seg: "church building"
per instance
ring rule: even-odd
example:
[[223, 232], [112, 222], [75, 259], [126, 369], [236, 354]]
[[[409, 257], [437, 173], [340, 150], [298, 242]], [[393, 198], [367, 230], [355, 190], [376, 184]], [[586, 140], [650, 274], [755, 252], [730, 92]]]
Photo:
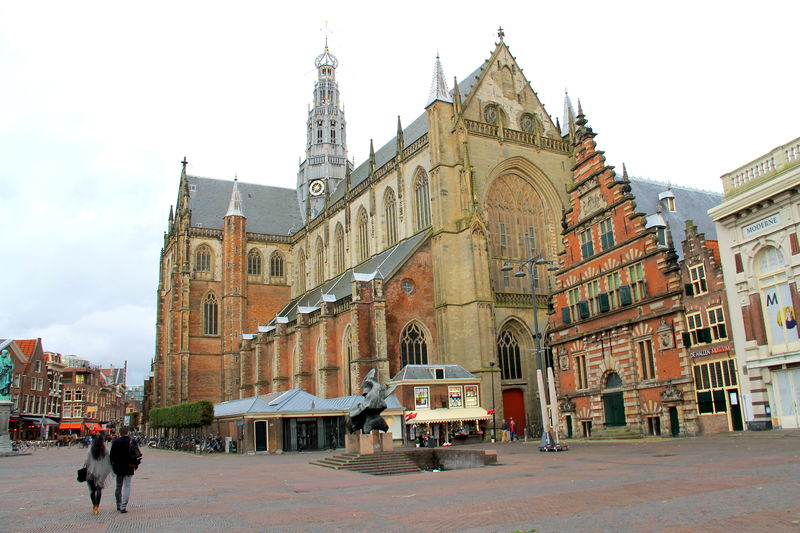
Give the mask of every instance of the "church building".
[[[317, 78], [307, 119], [306, 156], [299, 166], [295, 189], [188, 175], [184, 159], [175, 209], [171, 208], [160, 262], [156, 353], [147, 387], [149, 408], [199, 400], [224, 401], [298, 388], [325, 399], [359, 393], [360, 380], [374, 367], [383, 383], [407, 365], [460, 365], [479, 380], [479, 406], [496, 409], [497, 419], [513, 417], [520, 426], [541, 422], [536, 379], [537, 362], [533, 312], [544, 333], [547, 326], [549, 294], [556, 281], [546, 263], [534, 265], [536, 283], [508, 271], [509, 262], [534, 257], [553, 262], [563, 257], [562, 212], [570, 202], [576, 146], [583, 154], [587, 144], [576, 144], [576, 123], [571, 117], [562, 127], [547, 113], [499, 31], [495, 48], [478, 69], [449, 88], [440, 61], [436, 59], [430, 96], [419, 117], [404, 126], [399, 119], [394, 137], [376, 148], [371, 145], [369, 159], [354, 167], [348, 160], [346, 123], [336, 78], [339, 63], [327, 46], [316, 60]], [[659, 263], [658, 268], [672, 272], [663, 280], [676, 291], [682, 290], [676, 263]], [[683, 368], [680, 379], [690, 380], [688, 368]]]

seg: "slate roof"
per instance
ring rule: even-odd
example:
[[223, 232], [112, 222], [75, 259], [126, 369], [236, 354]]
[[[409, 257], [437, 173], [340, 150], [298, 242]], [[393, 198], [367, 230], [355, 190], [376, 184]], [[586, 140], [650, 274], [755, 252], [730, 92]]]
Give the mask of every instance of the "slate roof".
[[[637, 212], [653, 215], [659, 214], [669, 226], [672, 236], [676, 251], [681, 259], [683, 258], [682, 243], [685, 238], [685, 222], [690, 219], [696, 224], [699, 233], [704, 233], [706, 239], [717, 240], [715, 224], [708, 214], [708, 210], [720, 204], [723, 198], [723, 194], [676, 185], [671, 185], [639, 178], [630, 178], [630, 185], [635, 199]], [[667, 209], [665, 195], [670, 189], [675, 200], [676, 211], [672, 212]], [[647, 218], [649, 222], [658, 219], [654, 216]], [[661, 211], [657, 213], [660, 205]], [[658, 195], [663, 195], [661, 200]]]
[[[247, 220], [246, 227], [248, 232], [278, 235], [289, 235], [303, 227], [304, 222], [299, 207], [296, 190], [241, 182], [237, 182], [241, 200], [242, 211]], [[189, 207], [192, 212], [192, 226], [222, 230], [223, 218], [228, 209], [234, 181], [222, 180], [187, 175], [190, 191]], [[191, 190], [193, 185], [195, 190]]]
[[[324, 298], [337, 301], [352, 293], [352, 283], [356, 278], [363, 279], [387, 279], [401, 266], [424, 241], [429, 234], [429, 230], [424, 230], [375, 255], [358, 265], [295, 298], [276, 314], [276, 317], [284, 317], [291, 321], [295, 319], [297, 313], [300, 308], [306, 308], [313, 310], [321, 307]], [[274, 325], [277, 320], [273, 318], [268, 324]]]
[[472, 374], [459, 365], [452, 364], [438, 365], [421, 365], [411, 364], [403, 367], [398, 374], [393, 377], [389, 382], [397, 382], [413, 380], [422, 380], [429, 381], [435, 378], [434, 369], [444, 369], [445, 376], [445, 380], [462, 379], [477, 380], [476, 376]]

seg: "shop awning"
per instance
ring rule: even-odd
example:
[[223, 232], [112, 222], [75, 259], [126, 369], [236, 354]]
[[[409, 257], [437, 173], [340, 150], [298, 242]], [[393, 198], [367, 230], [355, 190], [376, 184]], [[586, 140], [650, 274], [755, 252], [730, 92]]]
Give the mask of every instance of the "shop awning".
[[406, 424], [422, 424], [478, 420], [486, 420], [491, 417], [486, 410], [480, 407], [473, 407], [469, 408], [457, 408], [425, 409], [415, 411], [416, 416], [406, 421]]
[[73, 423], [63, 423], [59, 424], [59, 428], [57, 429], [64, 430], [76, 429], [80, 430], [82, 425], [81, 423], [77, 422]]

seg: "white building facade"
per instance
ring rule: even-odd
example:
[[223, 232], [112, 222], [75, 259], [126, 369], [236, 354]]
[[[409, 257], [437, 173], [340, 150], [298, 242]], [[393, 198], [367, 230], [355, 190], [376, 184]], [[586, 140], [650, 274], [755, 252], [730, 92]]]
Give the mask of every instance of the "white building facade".
[[721, 259], [731, 313], [731, 328], [738, 360], [744, 411], [748, 429], [800, 428], [800, 327], [797, 322], [800, 305], [800, 247], [797, 236], [800, 229], [800, 137], [721, 177], [726, 200], [708, 212], [716, 224]]

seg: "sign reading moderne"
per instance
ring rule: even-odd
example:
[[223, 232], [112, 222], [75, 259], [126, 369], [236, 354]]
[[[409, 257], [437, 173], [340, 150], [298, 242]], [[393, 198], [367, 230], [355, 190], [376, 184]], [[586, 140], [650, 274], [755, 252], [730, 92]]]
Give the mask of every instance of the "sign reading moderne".
[[747, 238], [755, 234], [780, 224], [780, 214], [777, 213], [773, 215], [743, 227], [742, 229], [743, 233], [743, 237]]

